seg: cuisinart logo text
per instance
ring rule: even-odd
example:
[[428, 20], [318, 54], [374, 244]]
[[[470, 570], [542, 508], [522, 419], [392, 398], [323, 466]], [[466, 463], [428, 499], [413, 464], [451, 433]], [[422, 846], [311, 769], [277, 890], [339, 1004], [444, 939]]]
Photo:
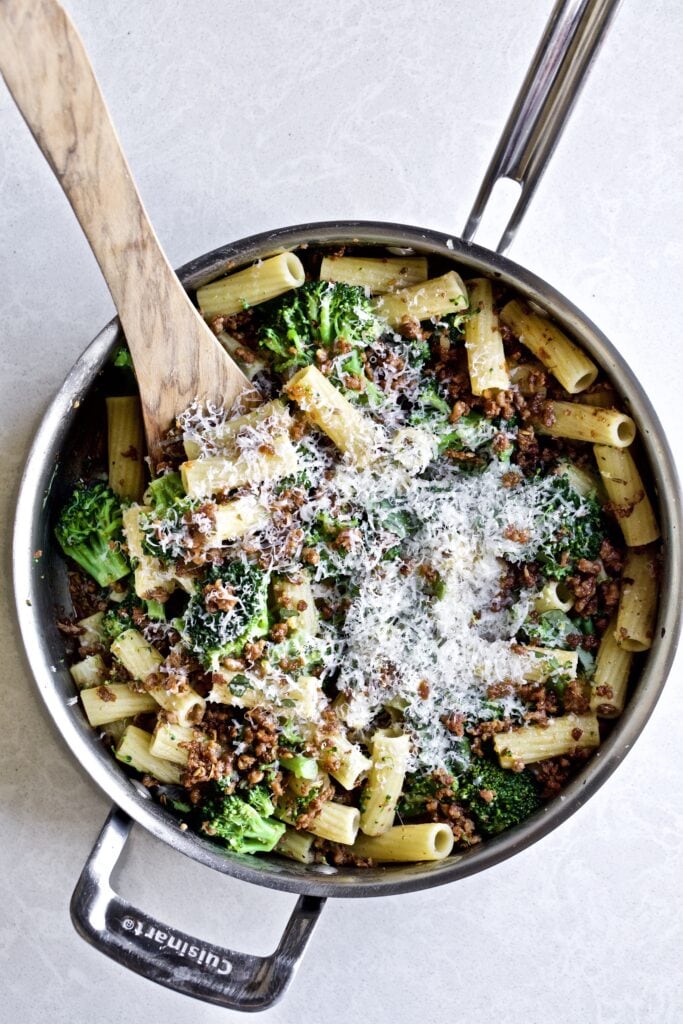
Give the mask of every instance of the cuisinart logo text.
[[167, 952], [181, 959], [189, 959], [194, 961], [197, 965], [218, 975], [228, 975], [232, 969], [232, 963], [219, 953], [213, 952], [211, 948], [193, 944], [191, 939], [162, 930], [154, 924], [129, 917], [124, 917], [118, 922], [123, 932], [139, 937], [159, 947], [159, 952]]

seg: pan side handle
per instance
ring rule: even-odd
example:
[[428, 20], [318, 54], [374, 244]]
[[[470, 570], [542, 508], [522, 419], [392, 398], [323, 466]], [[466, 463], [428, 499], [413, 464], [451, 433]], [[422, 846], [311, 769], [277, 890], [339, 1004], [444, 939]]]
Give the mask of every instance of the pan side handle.
[[282, 996], [293, 977], [325, 902], [322, 898], [300, 895], [275, 951], [266, 957], [245, 954], [205, 942], [146, 915], [123, 900], [111, 887], [110, 876], [124, 848], [132, 823], [127, 815], [115, 808], [110, 814], [96, 842], [75, 888], [71, 903], [72, 921], [80, 935], [99, 950], [119, 963], [151, 980], [178, 992], [221, 1007], [242, 1011], [259, 1011], [269, 1008]]
[[497, 247], [498, 252], [504, 252], [511, 242], [557, 143], [615, 12], [622, 0], [557, 0], [516, 100], [467, 221], [462, 237], [466, 241], [473, 240], [496, 182], [503, 177], [521, 184], [521, 193]]

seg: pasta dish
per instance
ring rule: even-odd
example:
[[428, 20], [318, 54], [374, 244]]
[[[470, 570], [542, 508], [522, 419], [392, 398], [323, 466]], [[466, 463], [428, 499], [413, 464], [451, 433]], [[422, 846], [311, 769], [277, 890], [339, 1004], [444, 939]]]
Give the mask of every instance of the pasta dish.
[[75, 486], [54, 528], [68, 563], [74, 615], [62, 621], [81, 709], [120, 763], [187, 828], [237, 854], [277, 854], [305, 863], [368, 865], [442, 859], [518, 825], [556, 796], [596, 749], [627, 701], [634, 660], [653, 644], [659, 557], [657, 521], [632, 450], [637, 428], [592, 360], [540, 310], [487, 277], [464, 281], [448, 264], [418, 256], [308, 249], [271, 257], [198, 289], [198, 308], [253, 385], [233, 409], [193, 406], [179, 415], [150, 474], [132, 365], [125, 345], [115, 353], [106, 403], [108, 460]]

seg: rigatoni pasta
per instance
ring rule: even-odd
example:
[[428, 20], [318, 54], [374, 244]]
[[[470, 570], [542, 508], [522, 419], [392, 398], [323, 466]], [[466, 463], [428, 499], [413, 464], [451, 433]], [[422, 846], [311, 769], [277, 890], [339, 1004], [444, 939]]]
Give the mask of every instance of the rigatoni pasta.
[[560, 326], [530, 310], [500, 281], [462, 278], [449, 262], [349, 248], [343, 253], [281, 254], [199, 289], [199, 306], [263, 399], [231, 410], [194, 405], [180, 413], [164, 445], [165, 461], [146, 489], [120, 471], [121, 458], [134, 462], [129, 399], [109, 401], [113, 460], [107, 486], [100, 477], [78, 484], [57, 521], [56, 535], [69, 560], [77, 616], [61, 625], [71, 647], [73, 714], [83, 714], [127, 771], [139, 773], [170, 814], [229, 853], [278, 855], [303, 864], [366, 865], [439, 860], [519, 824], [538, 811], [599, 747], [601, 729], [623, 711], [642, 654], [655, 644], [659, 529], [652, 495], [645, 494], [634, 421], [617, 404], [615, 391]]
[[519, 300], [513, 300], [501, 309], [501, 320], [513, 330], [520, 340], [553, 374], [569, 394], [576, 394], [587, 389], [596, 381], [598, 369], [589, 357], [549, 320], [525, 308]]

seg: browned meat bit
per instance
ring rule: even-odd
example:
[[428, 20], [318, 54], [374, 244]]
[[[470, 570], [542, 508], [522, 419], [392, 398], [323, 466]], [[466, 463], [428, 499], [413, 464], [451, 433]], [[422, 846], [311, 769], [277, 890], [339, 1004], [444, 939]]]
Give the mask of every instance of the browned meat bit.
[[357, 528], [347, 528], [341, 530], [337, 535], [333, 543], [335, 548], [348, 552], [352, 550], [356, 544], [360, 543], [362, 539], [361, 531]]
[[[585, 687], [580, 680], [574, 679], [569, 681], [565, 687], [563, 695], [563, 704], [565, 713], [572, 713], [580, 715], [586, 714], [590, 708], [590, 701]], [[575, 739], [581, 738], [574, 736]]]
[[205, 609], [210, 613], [225, 612], [229, 612], [233, 610], [238, 602], [238, 598], [233, 587], [219, 580], [206, 585], [203, 590]]
[[599, 575], [602, 571], [603, 567], [601, 561], [591, 561], [582, 557], [577, 563], [577, 569], [579, 573], [595, 576]]
[[[187, 789], [208, 782], [229, 779], [233, 772], [233, 756], [231, 752], [223, 750], [220, 744], [211, 739], [198, 738], [186, 744], [180, 744], [188, 750], [188, 761], [181, 775], [181, 782]], [[230, 792], [230, 788], [226, 788], [226, 792]]]
[[523, 544], [528, 542], [530, 536], [528, 531], [523, 529], [518, 528], [512, 524], [508, 524], [503, 531], [504, 538], [517, 543]]
[[606, 570], [613, 575], [619, 575], [623, 569], [624, 561], [624, 553], [614, 546], [609, 539], [605, 538], [602, 542], [600, 547], [599, 554]]
[[534, 776], [539, 786], [542, 799], [549, 799], [557, 795], [566, 785], [569, 780], [583, 765], [590, 755], [590, 751], [584, 750], [578, 750], [566, 755], [529, 765], [529, 769]]
[[289, 631], [289, 626], [287, 622], [281, 622], [273, 625], [269, 634], [270, 638], [276, 643], [280, 643], [287, 639]]
[[[494, 437], [492, 443], [492, 448], [495, 453], [500, 454], [508, 450], [511, 446], [511, 442], [505, 434], [501, 433], [497, 433]], [[511, 486], [505, 484], [504, 482], [504, 486]]]
[[512, 681], [508, 679], [503, 680], [489, 685], [486, 690], [487, 699], [494, 700], [508, 695], [512, 693], [514, 689]]
[[583, 734], [583, 729], [576, 727], [571, 731], [571, 735], [574, 740], [578, 742], [581, 738]]
[[105, 685], [102, 685], [97, 688], [97, 694], [100, 700], [104, 702], [114, 702], [117, 700], [117, 696], [115, 692]]
[[399, 323], [397, 327], [397, 332], [403, 337], [410, 340], [418, 339], [421, 335], [421, 325], [418, 319], [409, 315], [404, 315]]
[[426, 814], [429, 820], [436, 822], [444, 822], [450, 827], [456, 843], [461, 846], [468, 847], [481, 841], [477, 834], [475, 824], [467, 815], [463, 807], [453, 799], [453, 791], [450, 784], [445, 784], [443, 788], [436, 791], [434, 798], [428, 800], [425, 806]]
[[501, 482], [505, 488], [510, 489], [515, 487], [522, 481], [522, 475], [514, 471], [508, 471], [503, 474]]
[[422, 700], [426, 700], [430, 693], [430, 688], [429, 684], [427, 680], [424, 679], [419, 682], [417, 689], [418, 695]]
[[470, 412], [470, 405], [466, 402], [458, 399], [454, 404], [449, 417], [450, 423], [457, 423], [461, 418]]
[[538, 441], [532, 426], [528, 426], [518, 430], [517, 437], [517, 447], [516, 460], [518, 465], [524, 470], [528, 472], [535, 470], [539, 461], [540, 451]]
[[513, 725], [511, 719], [491, 719], [493, 720], [467, 724], [464, 731], [471, 740], [471, 751], [476, 756], [485, 756], [485, 752], [482, 744], [486, 740], [500, 732], [510, 731]]
[[495, 791], [488, 789], [483, 789], [478, 792], [479, 797], [487, 803], [491, 803], [495, 798]]
[[121, 452], [122, 458], [127, 458], [133, 460], [138, 460], [139, 454], [137, 449], [132, 443], [125, 451]]
[[264, 654], [266, 645], [265, 639], [261, 639], [255, 641], [247, 642], [244, 647], [243, 652], [243, 658], [247, 664], [252, 664], [262, 658]]
[[596, 577], [592, 574], [580, 574], [566, 578], [566, 585], [575, 598], [574, 609], [577, 614], [584, 617], [588, 617], [597, 613], [598, 603], [596, 594], [597, 588]]
[[607, 700], [613, 699], [614, 693], [613, 689], [609, 684], [604, 684], [596, 687], [595, 692], [597, 696], [603, 697]]
[[464, 717], [461, 713], [451, 712], [442, 717], [441, 720], [448, 732], [458, 737], [463, 737], [465, 729]]
[[85, 618], [99, 611], [104, 611], [108, 607], [106, 598], [96, 582], [80, 570], [68, 570], [68, 585], [76, 619]]
[[357, 374], [348, 374], [344, 376], [344, 383], [347, 388], [354, 391], [360, 392], [365, 389], [365, 378]]

